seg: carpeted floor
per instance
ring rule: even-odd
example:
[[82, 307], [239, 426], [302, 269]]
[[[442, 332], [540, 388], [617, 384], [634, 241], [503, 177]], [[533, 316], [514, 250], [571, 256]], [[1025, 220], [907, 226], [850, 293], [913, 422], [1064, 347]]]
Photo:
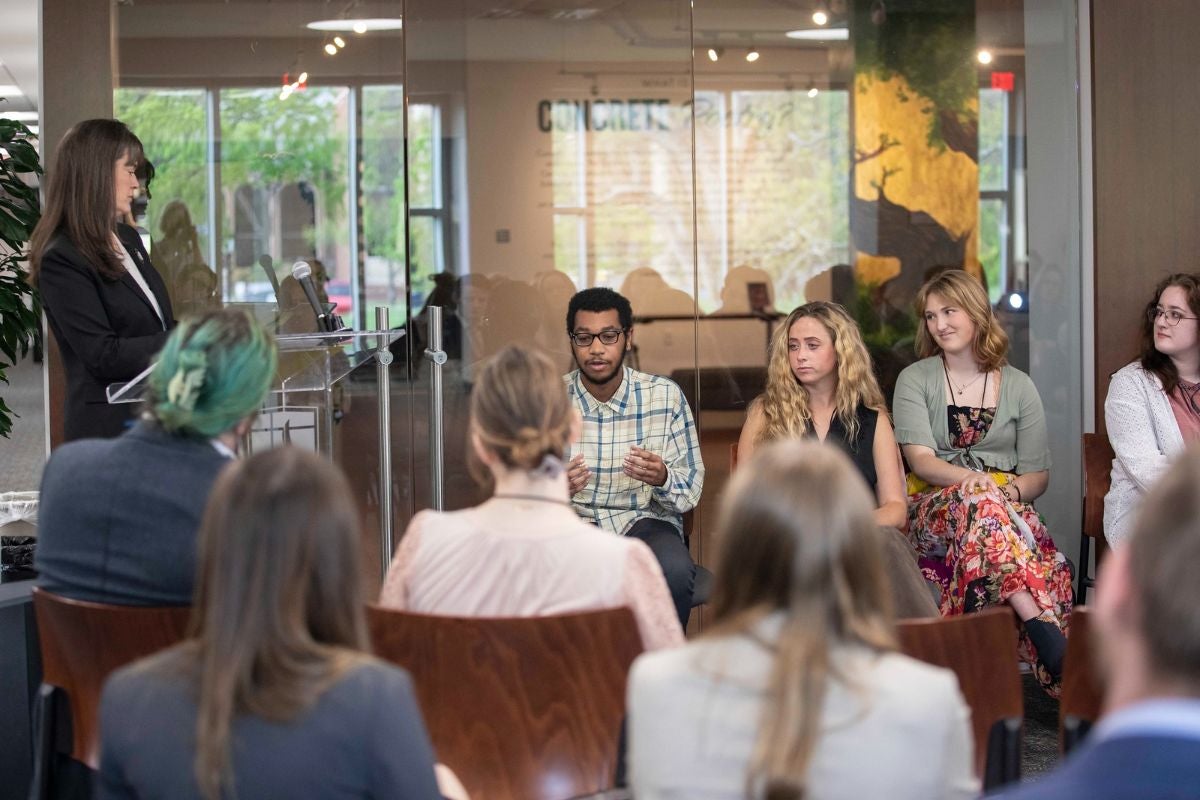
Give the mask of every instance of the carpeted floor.
[[1031, 675], [1025, 673], [1022, 677], [1023, 682], [1025, 713], [1021, 766], [1023, 780], [1031, 779], [1054, 768], [1059, 761], [1058, 720], [1059, 705], [1057, 700], [1047, 696]]
[[45, 457], [45, 423], [44, 418], [42, 365], [27, 357], [7, 370], [8, 384], [0, 383], [0, 395], [15, 414], [10, 438], [0, 437], [0, 492], [37, 490]]

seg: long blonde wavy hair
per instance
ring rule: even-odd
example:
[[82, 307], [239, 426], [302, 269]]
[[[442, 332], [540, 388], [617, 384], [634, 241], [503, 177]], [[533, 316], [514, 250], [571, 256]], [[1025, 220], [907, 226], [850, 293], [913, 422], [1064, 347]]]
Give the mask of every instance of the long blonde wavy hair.
[[[830, 682], [837, 681], [858, 691], [861, 677], [838, 669], [834, 651], [847, 646], [862, 646], [879, 653], [895, 650], [894, 613], [872, 510], [876, 504], [860, 474], [841, 450], [811, 442], [776, 442], [756, 451], [745, 467], [735, 471], [723, 502], [716, 531], [716, 580], [713, 602], [714, 624], [703, 632], [706, 637], [751, 636], [772, 652], [773, 661], [747, 777], [747, 797], [761, 796], [771, 800], [797, 800], [804, 797], [809, 766], [820, 735], [821, 711]], [[783, 619], [777, 642], [758, 639], [759, 622], [778, 611]]]
[[767, 386], [764, 392], [756, 401], [763, 413], [764, 423], [759, 432], [758, 443], [801, 436], [812, 426], [812, 414], [807, 390], [794, 375], [789, 360], [788, 340], [792, 326], [801, 318], [810, 317], [819, 321], [830, 334], [837, 358], [837, 386], [835, 392], [835, 413], [852, 439], [857, 434], [858, 422], [856, 410], [860, 403], [881, 413], [887, 414], [886, 404], [873, 371], [870, 356], [856, 323], [840, 304], [822, 301], [814, 301], [795, 308], [773, 334], [768, 362]]
[[937, 294], [953, 306], [960, 308], [971, 320], [975, 327], [973, 354], [980, 368], [986, 371], [992, 371], [1006, 364], [1009, 339], [994, 315], [987, 293], [980, 281], [963, 270], [951, 269], [942, 272], [927, 281], [918, 291], [915, 302], [916, 315], [921, 321], [916, 334], [916, 347], [919, 357], [926, 358], [941, 354], [941, 349], [929, 332], [925, 319], [927, 301], [931, 294]]

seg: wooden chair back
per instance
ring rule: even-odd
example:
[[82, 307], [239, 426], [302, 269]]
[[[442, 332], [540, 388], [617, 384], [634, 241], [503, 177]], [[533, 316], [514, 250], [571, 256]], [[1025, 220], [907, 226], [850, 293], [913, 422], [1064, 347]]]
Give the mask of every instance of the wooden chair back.
[[1102, 712], [1103, 687], [1096, 661], [1095, 647], [1096, 643], [1092, 633], [1092, 612], [1086, 606], [1076, 606], [1071, 613], [1069, 634], [1063, 669], [1062, 690], [1059, 703], [1060, 746], [1064, 755], [1081, 741]]
[[1095, 585], [1095, 579], [1089, 575], [1091, 541], [1095, 541], [1097, 566], [1108, 549], [1104, 533], [1104, 498], [1111, 485], [1111, 468], [1115, 455], [1107, 436], [1101, 433], [1084, 433], [1082, 438], [1085, 487], [1083, 502], [1083, 516], [1080, 547], [1079, 580], [1076, 603], [1085, 604], [1087, 589]]
[[635, 618], [628, 608], [535, 618], [464, 618], [421, 615], [369, 606], [369, 628], [376, 655], [403, 667], [411, 674], [427, 728], [440, 761], [453, 769], [471, 796], [493, 800], [560, 800], [612, 788], [624, 715], [627, 674], [634, 659], [643, 649]]
[[952, 670], [957, 675], [961, 691], [971, 710], [977, 773], [983, 778], [986, 791], [1020, 778], [1020, 733], [1023, 716], [1023, 694], [1018, 665], [1017, 632], [1011, 611], [1005, 606], [949, 618], [901, 620], [898, 624], [898, 635], [902, 651], [913, 658]]
[[[119, 606], [72, 600], [35, 587], [33, 597], [43, 668], [43, 684], [61, 689], [67, 698], [72, 730], [71, 757], [94, 768], [98, 766], [98, 715], [101, 690], [107, 677], [118, 668], [179, 642], [184, 638], [190, 614], [188, 607], [141, 607]], [[43, 722], [51, 723], [52, 719], [48, 710]]]

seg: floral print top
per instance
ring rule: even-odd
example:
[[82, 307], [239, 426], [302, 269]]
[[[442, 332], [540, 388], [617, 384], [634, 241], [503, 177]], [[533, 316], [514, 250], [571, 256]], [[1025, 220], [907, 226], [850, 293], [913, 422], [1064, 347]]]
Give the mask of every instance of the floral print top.
[[948, 405], [948, 423], [950, 439], [954, 447], [968, 450], [984, 439], [996, 415], [996, 408], [985, 408]]

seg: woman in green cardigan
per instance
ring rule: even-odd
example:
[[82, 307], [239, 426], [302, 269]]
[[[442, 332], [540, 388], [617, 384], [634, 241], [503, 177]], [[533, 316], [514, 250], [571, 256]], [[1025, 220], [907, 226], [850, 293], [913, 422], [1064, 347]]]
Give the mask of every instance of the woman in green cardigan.
[[1020, 652], [1049, 693], [1057, 694], [1072, 596], [1070, 571], [1064, 556], [1058, 552], [1032, 502], [1048, 487], [1050, 460], [1042, 402], [1030, 377], [1006, 363], [1008, 340], [994, 316], [980, 281], [959, 269], [935, 275], [917, 294], [917, 308], [926, 323], [917, 331], [917, 347], [922, 360], [907, 367], [898, 378], [893, 405], [896, 435], [909, 465], [909, 535], [921, 554], [925, 575], [942, 586], [941, 612], [946, 616], [967, 613], [1006, 602], [1023, 622]]

